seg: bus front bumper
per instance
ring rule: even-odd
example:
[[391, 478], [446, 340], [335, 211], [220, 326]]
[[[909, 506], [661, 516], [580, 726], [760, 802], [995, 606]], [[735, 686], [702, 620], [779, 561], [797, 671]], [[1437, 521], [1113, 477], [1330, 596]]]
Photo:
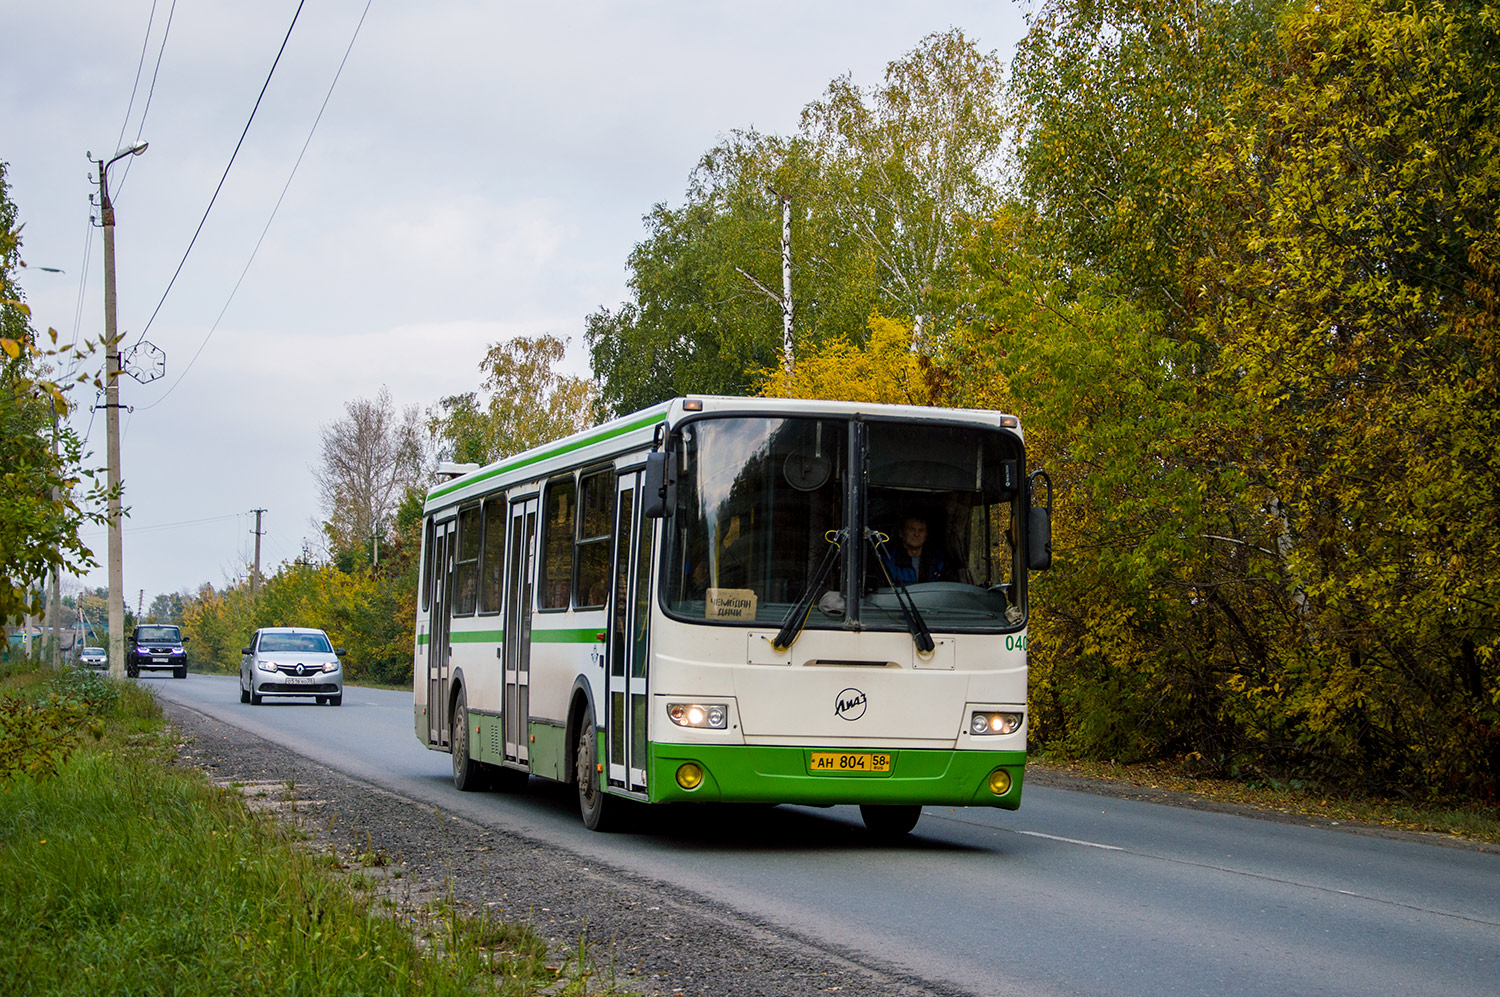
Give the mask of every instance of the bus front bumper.
[[[752, 803], [822, 805], [867, 804], [903, 804], [995, 807], [1013, 810], [1020, 806], [1026, 751], [903, 749], [892, 750], [738, 745], [731, 746], [652, 744], [647, 784], [651, 802]], [[830, 754], [838, 761], [845, 756], [884, 756], [888, 761], [887, 771], [827, 769]]]

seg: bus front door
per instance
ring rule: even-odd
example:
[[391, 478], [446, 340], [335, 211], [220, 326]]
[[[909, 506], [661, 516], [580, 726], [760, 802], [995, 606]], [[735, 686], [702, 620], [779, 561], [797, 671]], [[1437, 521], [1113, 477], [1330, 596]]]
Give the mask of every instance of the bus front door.
[[502, 717], [505, 759], [525, 765], [529, 762], [527, 731], [529, 708], [529, 671], [538, 505], [536, 497], [511, 503], [506, 586]]
[[448, 700], [450, 656], [450, 604], [456, 519], [434, 523], [432, 558], [428, 569], [432, 572], [430, 614], [430, 630], [427, 654], [429, 743], [444, 746], [449, 744], [450, 732]]
[[608, 778], [610, 785], [641, 793], [646, 792], [647, 736], [647, 685], [650, 606], [651, 550], [654, 519], [642, 520], [638, 513], [639, 472], [630, 472], [619, 475], [614, 538], [614, 581], [611, 592], [607, 706]]

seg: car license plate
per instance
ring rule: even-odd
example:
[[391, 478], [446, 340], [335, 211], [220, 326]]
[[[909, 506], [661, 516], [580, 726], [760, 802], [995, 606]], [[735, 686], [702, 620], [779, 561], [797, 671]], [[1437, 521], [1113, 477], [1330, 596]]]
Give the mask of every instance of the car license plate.
[[306, 685], [313, 684], [315, 680], [315, 676], [289, 676], [285, 679], [288, 684], [301, 685]]
[[169, 659], [165, 657], [152, 657], [152, 662], [156, 664], [164, 664], [169, 663]]
[[889, 772], [891, 768], [891, 755], [883, 753], [815, 752], [811, 756], [811, 769], [815, 772], [845, 773], [854, 772]]

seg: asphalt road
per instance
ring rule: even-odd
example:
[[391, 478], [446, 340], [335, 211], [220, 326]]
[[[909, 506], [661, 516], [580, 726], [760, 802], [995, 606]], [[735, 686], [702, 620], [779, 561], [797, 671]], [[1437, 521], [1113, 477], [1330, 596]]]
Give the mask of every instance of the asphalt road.
[[753, 917], [936, 983], [984, 994], [1491, 994], [1500, 992], [1500, 854], [1214, 813], [1029, 785], [1020, 812], [929, 807], [909, 841], [897, 847], [872, 843], [853, 808], [689, 809], [656, 810], [636, 833], [603, 835], [583, 830], [567, 798], [536, 781], [521, 795], [460, 794], [451, 786], [449, 756], [428, 751], [414, 738], [410, 694], [348, 687], [342, 708], [273, 701], [259, 707], [239, 704], [235, 678], [194, 674], [184, 681], [154, 675], [141, 679], [160, 694], [399, 794], [499, 829], [512, 829], [609, 866], [677, 885]]

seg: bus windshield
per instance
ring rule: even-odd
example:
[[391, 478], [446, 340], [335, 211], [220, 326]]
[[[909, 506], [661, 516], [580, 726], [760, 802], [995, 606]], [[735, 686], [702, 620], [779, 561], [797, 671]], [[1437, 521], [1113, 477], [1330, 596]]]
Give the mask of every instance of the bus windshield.
[[806, 602], [805, 627], [914, 631], [912, 609], [932, 632], [1016, 630], [1022, 623], [1017, 521], [1022, 453], [1018, 437], [999, 429], [933, 422], [807, 418], [720, 417], [684, 424], [678, 446], [678, 499], [665, 552], [664, 607], [676, 617], [689, 621], [779, 627]]

